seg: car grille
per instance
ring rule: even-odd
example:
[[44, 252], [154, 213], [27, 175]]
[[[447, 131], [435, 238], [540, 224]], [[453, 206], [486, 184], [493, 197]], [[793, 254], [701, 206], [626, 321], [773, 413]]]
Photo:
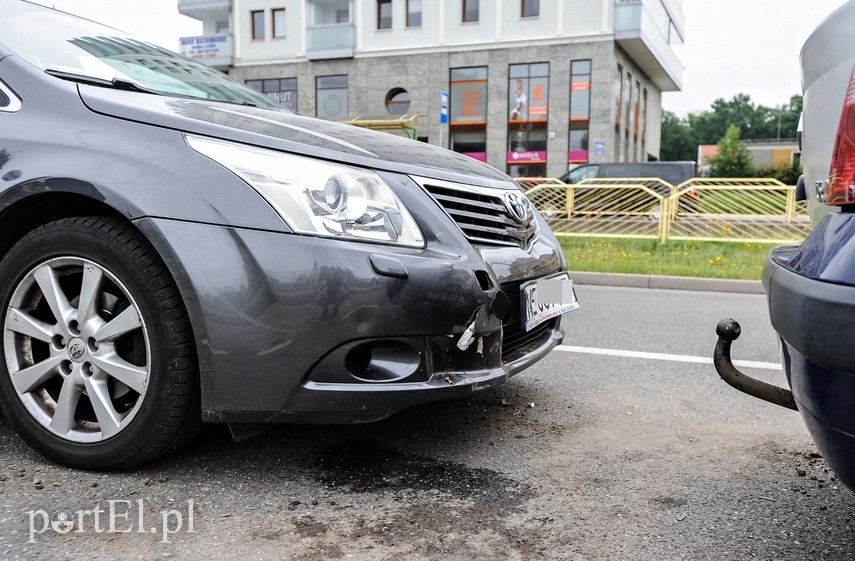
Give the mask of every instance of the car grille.
[[528, 348], [542, 344], [544, 339], [553, 332], [557, 319], [552, 319], [547, 321], [526, 332], [522, 326], [521, 322], [518, 318], [517, 320], [503, 324], [503, 328], [502, 349], [501, 354], [503, 362], [509, 362], [522, 356], [521, 352]]
[[502, 290], [508, 298], [510, 303], [508, 316], [504, 318], [502, 327], [503, 331], [501, 357], [503, 362], [507, 363], [522, 357], [532, 348], [541, 345], [547, 337], [551, 336], [559, 320], [554, 318], [543, 323], [528, 331], [524, 330], [521, 319], [520, 290], [521, 283], [511, 283], [500, 286]]
[[[512, 216], [505, 202], [505, 194], [511, 190], [485, 188], [452, 183], [441, 181], [416, 179], [454, 221], [468, 239], [474, 242], [499, 245], [516, 246], [526, 249], [531, 246], [538, 234], [537, 220], [533, 215], [521, 222]], [[523, 196], [526, 205], [532, 206]]]

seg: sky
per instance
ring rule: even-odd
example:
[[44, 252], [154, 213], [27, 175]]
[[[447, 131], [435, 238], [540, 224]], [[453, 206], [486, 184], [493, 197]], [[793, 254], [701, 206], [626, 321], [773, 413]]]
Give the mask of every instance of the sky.
[[684, 67], [682, 92], [663, 92], [663, 108], [682, 116], [707, 110], [716, 98], [730, 99], [738, 93], [747, 93], [755, 104], [774, 106], [786, 104], [792, 95], [801, 94], [799, 55], [802, 45], [819, 23], [845, 2], [841, 0], [683, 0], [686, 20], [684, 45], [673, 47]]
[[[801, 46], [816, 26], [835, 9], [843, 4], [845, 0], [684, 0], [686, 27], [684, 44], [673, 48], [684, 66], [683, 91], [663, 93], [663, 108], [682, 116], [707, 110], [716, 98], [730, 99], [738, 93], [748, 94], [754, 103], [769, 106], [785, 105], [792, 95], [801, 93], [799, 59]], [[41, 3], [110, 25], [170, 49], [178, 50], [178, 37], [201, 34], [201, 22], [177, 14], [177, 0], [118, 1], [114, 0], [36, 0]]]

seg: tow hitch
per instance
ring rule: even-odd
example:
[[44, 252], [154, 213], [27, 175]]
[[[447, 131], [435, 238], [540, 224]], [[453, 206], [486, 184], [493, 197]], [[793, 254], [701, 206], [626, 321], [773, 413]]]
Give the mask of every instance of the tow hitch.
[[741, 372], [733, 365], [730, 354], [731, 344], [741, 335], [741, 328], [738, 322], [732, 319], [724, 319], [719, 322], [716, 329], [718, 338], [713, 357], [715, 368], [722, 379], [736, 389], [752, 396], [789, 409], [798, 410], [795, 400], [791, 391], [750, 377]]

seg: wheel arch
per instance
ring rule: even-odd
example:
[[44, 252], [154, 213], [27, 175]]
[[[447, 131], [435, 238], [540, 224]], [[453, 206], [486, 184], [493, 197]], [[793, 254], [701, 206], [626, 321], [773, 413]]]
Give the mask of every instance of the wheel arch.
[[57, 220], [79, 216], [95, 216], [112, 217], [129, 222], [128, 216], [102, 201], [79, 193], [56, 191], [47, 191], [33, 194], [24, 194], [5, 206], [0, 211], [0, 259], [4, 258], [10, 248], [29, 232], [38, 227]]
[[[212, 362], [205, 352], [206, 347], [203, 343], [205, 338], [201, 307], [184, 268], [174, 254], [168, 241], [155, 229], [147, 228], [145, 220], [131, 219], [135, 214], [131, 208], [123, 212], [102, 200], [70, 190], [55, 188], [30, 194], [21, 193], [10, 203], [0, 209], [0, 261], [4, 258], [12, 247], [29, 232], [48, 223], [63, 219], [84, 216], [99, 216], [117, 219], [135, 228], [152, 246], [170, 273], [177, 286], [190, 319], [191, 338], [194, 342], [197, 359], [200, 389], [204, 392], [201, 370]], [[8, 193], [2, 197], [8, 201], [10, 197]]]

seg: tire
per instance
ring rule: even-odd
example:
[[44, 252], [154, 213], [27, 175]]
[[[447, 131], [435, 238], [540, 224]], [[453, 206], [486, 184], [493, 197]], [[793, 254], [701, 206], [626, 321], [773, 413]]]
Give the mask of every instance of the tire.
[[110, 218], [81, 217], [59, 220], [33, 230], [16, 243], [0, 263], [0, 312], [3, 322], [2, 360], [0, 364], [0, 405], [9, 422], [31, 446], [50, 459], [72, 467], [101, 470], [127, 469], [152, 461], [189, 441], [201, 428], [197, 361], [189, 318], [174, 281], [152, 246], [131, 224]]

